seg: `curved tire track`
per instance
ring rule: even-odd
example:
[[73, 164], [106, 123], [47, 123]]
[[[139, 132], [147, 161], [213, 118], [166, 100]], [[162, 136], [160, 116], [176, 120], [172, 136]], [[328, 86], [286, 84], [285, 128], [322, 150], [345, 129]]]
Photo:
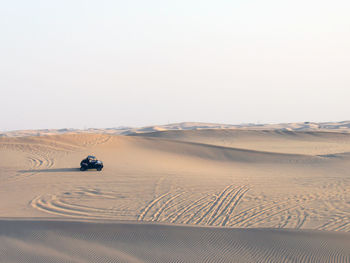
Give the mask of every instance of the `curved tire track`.
[[149, 203], [143, 210], [138, 217], [139, 222], [140, 221], [143, 221], [147, 214], [153, 207], [154, 205], [167, 196], [171, 194], [172, 193], [168, 192], [158, 197], [150, 202]]

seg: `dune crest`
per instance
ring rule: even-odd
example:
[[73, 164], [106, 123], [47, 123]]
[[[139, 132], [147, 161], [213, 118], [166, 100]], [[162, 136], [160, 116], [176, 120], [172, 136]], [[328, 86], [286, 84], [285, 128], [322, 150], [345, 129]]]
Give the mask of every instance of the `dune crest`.
[[124, 127], [124, 126], [113, 128], [98, 128], [76, 129], [71, 128], [55, 129], [22, 130], [6, 131], [0, 132], [0, 137], [12, 137], [35, 136], [40, 136], [73, 133], [87, 133], [102, 134], [125, 135], [156, 132], [163, 131], [172, 131], [203, 130], [220, 130], [224, 129], [237, 130], [251, 130], [262, 131], [267, 130], [287, 132], [292, 131], [308, 131], [310, 132], [315, 131], [349, 133], [350, 131], [350, 121], [343, 121], [339, 122], [324, 122], [320, 123], [310, 122], [288, 123], [272, 124], [256, 124], [252, 123], [240, 124], [221, 124], [211, 123], [191, 122], [187, 122], [141, 127]]

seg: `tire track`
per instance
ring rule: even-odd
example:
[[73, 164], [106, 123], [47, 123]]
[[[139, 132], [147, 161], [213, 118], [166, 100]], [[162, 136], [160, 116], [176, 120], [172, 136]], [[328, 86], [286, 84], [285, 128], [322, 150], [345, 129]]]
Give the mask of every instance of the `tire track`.
[[86, 196], [99, 197], [111, 199], [117, 198], [116, 197], [113, 192], [101, 192], [101, 191], [97, 189], [81, 188], [75, 193], [81, 194]]
[[[183, 208], [180, 213], [176, 214], [175, 218], [171, 220], [171, 223], [176, 223], [179, 218], [180, 218], [199, 206], [203, 205], [202, 204], [202, 200], [204, 200], [208, 198], [208, 196], [203, 196], [205, 197], [200, 198], [194, 202], [193, 202], [189, 205]], [[174, 213], [175, 215], [175, 212]]]
[[225, 226], [228, 221], [234, 210], [238, 205], [241, 200], [249, 189], [247, 186], [242, 186], [237, 193], [232, 199], [223, 212], [224, 213], [228, 208], [228, 214], [227, 212], [221, 224], [221, 226]]
[[151, 201], [143, 210], [138, 217], [139, 222], [140, 221], [143, 221], [148, 212], [152, 209], [154, 205], [167, 196], [171, 194], [172, 193], [168, 192]]
[[[325, 224], [324, 224], [317, 228], [319, 230], [340, 231], [343, 227], [346, 227], [349, 223], [350, 225], [350, 220], [349, 216], [345, 215], [338, 216]], [[348, 221], [346, 222], [344, 224], [344, 221]]]
[[195, 223], [196, 224], [200, 224], [209, 214], [218, 204], [220, 205], [222, 201], [221, 201], [224, 196], [226, 196], [226, 192], [234, 185], [229, 185], [220, 193], [212, 203], [212, 204], [209, 208]]
[[[287, 201], [284, 202], [275, 204], [276, 205], [269, 205], [263, 206], [263, 209], [258, 211], [259, 212], [254, 211], [256, 208], [261, 207], [261, 205], [259, 205], [253, 208], [247, 209], [241, 212], [232, 218], [231, 217], [230, 222], [233, 220], [234, 220], [234, 223], [232, 224], [230, 223], [230, 226], [238, 225], [239, 224], [243, 224], [249, 222], [257, 217], [266, 213], [267, 212], [276, 211], [276, 208], [279, 208], [281, 206], [290, 203]], [[277, 209], [277, 210], [278, 211], [280, 209]], [[251, 212], [252, 210], [253, 210], [253, 212]]]
[[[213, 225], [218, 219], [219, 217], [223, 215], [223, 214], [228, 208], [232, 203], [242, 188], [243, 187], [239, 187], [235, 188], [231, 191], [228, 194], [224, 199], [222, 203], [217, 207], [216, 212], [213, 216], [208, 222], [209, 225]], [[220, 210], [220, 213], [218, 213], [222, 205], [223, 207], [224, 208]], [[226, 203], [225, 207], [224, 204], [224, 203]]]
[[218, 214], [222, 207], [223, 207], [225, 203], [230, 202], [229, 197], [232, 193], [235, 196], [234, 194], [238, 192], [240, 188], [236, 187], [238, 188], [234, 188], [226, 192], [227, 193], [223, 196], [222, 201], [218, 203], [218, 204], [207, 220], [208, 225], [212, 225], [217, 219], [220, 215], [221, 214]]
[[345, 229], [346, 228], [348, 227], [346, 226], [350, 226], [350, 223], [348, 219], [348, 222], [346, 222], [340, 225], [335, 228], [331, 229], [334, 231], [341, 231]]
[[24, 173], [20, 171], [17, 171], [16, 175], [12, 177], [12, 182], [17, 182], [24, 179], [28, 178], [37, 174], [35, 171], [36, 170], [41, 168], [46, 162], [42, 157], [37, 154], [34, 154], [26, 153], [30, 155], [27, 158], [28, 161], [29, 159], [29, 169], [34, 171], [32, 172], [28, 172]]
[[152, 221], [158, 221], [159, 217], [160, 217], [164, 210], [166, 210], [167, 206], [180, 196], [185, 192], [183, 192], [178, 194], [177, 194], [174, 196], [170, 198], [165, 202], [163, 203], [159, 209], [155, 211], [155, 212], [152, 216], [151, 222]]
[[247, 225], [244, 227], [249, 227], [257, 223], [261, 222], [266, 219], [271, 218], [284, 212], [294, 208], [297, 207], [298, 207], [298, 205], [294, 205], [296, 206], [289, 207], [285, 209], [280, 210], [273, 214], [266, 216], [265, 217], [258, 220], [254, 222], [246, 224], [248, 223], [246, 222], [251, 222], [251, 220], [255, 218], [260, 218], [255, 216], [254, 217], [244, 223]]
[[[289, 213], [288, 216], [284, 217], [285, 216], [281, 216], [281, 221], [283, 221], [283, 223], [280, 223], [277, 228], [284, 228], [289, 224], [290, 220], [292, 217], [291, 213], [290, 215]], [[283, 220], [284, 218], [284, 222]]]
[[73, 211], [61, 208], [61, 209], [55, 207], [45, 200], [40, 197], [42, 196], [37, 196], [39, 197], [34, 198], [30, 203], [32, 207], [38, 210], [51, 214], [63, 216], [80, 217], [85, 216], [83, 217], [88, 217], [88, 215], [84, 213]]
[[185, 221], [181, 223], [183, 223], [187, 224], [197, 216], [200, 212], [204, 210], [212, 204], [212, 202], [208, 202], [205, 204], [200, 206], [200, 208]]
[[[96, 219], [101, 218], [114, 219], [118, 218], [119, 214], [119, 210], [107, 208], [102, 208], [92, 207], [76, 204], [68, 203], [67, 201], [63, 200], [56, 195], [43, 197], [45, 196], [39, 196], [33, 199], [29, 204], [34, 208], [40, 211], [56, 215], [73, 217], [80, 218], [91, 218]], [[78, 198], [80, 196], [75, 196]]]
[[307, 219], [308, 215], [308, 213], [304, 211], [303, 213], [303, 217], [302, 220], [300, 216], [298, 219], [298, 220], [297, 224], [295, 228], [298, 229], [299, 229], [303, 226]]
[[35, 169], [41, 166], [42, 163], [43, 162], [38, 159], [33, 157], [28, 157], [29, 161], [30, 159], [31, 167], [30, 165], [31, 169]]
[[112, 136], [108, 136], [108, 137], [98, 143], [99, 144], [104, 144], [111, 140]]
[[[350, 208], [349, 204], [340, 203], [334, 204], [334, 202], [330, 201], [325, 202], [325, 203], [329, 208], [338, 212], [342, 214], [350, 214]], [[341, 196], [337, 196], [337, 198], [342, 199], [346, 199], [346, 196], [344, 195], [339, 195]]]
[[78, 211], [94, 213], [110, 213], [114, 211], [110, 209], [109, 210], [107, 209], [91, 207], [75, 204], [67, 203], [66, 201], [59, 199], [53, 199], [52, 201], [51, 199], [51, 204], [56, 207], [58, 207], [73, 211]]
[[83, 143], [84, 147], [89, 147], [93, 146], [100, 145], [107, 143], [112, 137], [113, 136], [103, 135], [104, 134], [100, 134], [95, 136], [97, 137], [90, 140], [87, 140]]
[[193, 195], [190, 195], [189, 198], [184, 197], [179, 201], [175, 203], [174, 203], [166, 208], [164, 212], [167, 211], [169, 211], [169, 213], [160, 220], [165, 222], [170, 221], [170, 219], [174, 217], [180, 211], [182, 211], [184, 207], [185, 207], [191, 203], [191, 197], [193, 197]]
[[338, 220], [342, 220], [347, 217], [345, 216], [335, 216], [337, 217], [333, 218], [329, 221], [315, 229], [320, 230], [328, 230], [330, 226], [337, 224], [340, 221]]

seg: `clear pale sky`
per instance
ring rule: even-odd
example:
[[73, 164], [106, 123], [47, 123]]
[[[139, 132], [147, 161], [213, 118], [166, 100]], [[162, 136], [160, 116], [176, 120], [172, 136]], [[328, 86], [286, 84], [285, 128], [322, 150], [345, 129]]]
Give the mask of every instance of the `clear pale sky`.
[[172, 1], [158, 0], [96, 1], [60, 0], [13, 0], [0, 2], [0, 130], [77, 127], [92, 127], [139, 126], [187, 121], [196, 121], [234, 124], [252, 122], [268, 123], [304, 121], [334, 121], [350, 119], [350, 0], [296, 0], [290, 1], [266, 0], [230, 1], [182, 0]]

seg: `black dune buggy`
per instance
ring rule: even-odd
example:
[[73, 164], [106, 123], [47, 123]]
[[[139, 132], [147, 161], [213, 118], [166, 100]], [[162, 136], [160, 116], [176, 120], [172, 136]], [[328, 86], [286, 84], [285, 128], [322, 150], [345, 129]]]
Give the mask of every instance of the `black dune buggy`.
[[103, 167], [103, 162], [98, 160], [97, 160], [95, 156], [90, 156], [89, 154], [89, 156], [81, 161], [80, 166], [81, 166], [80, 169], [82, 171], [84, 171], [88, 169], [96, 169], [97, 171], [101, 171]]

